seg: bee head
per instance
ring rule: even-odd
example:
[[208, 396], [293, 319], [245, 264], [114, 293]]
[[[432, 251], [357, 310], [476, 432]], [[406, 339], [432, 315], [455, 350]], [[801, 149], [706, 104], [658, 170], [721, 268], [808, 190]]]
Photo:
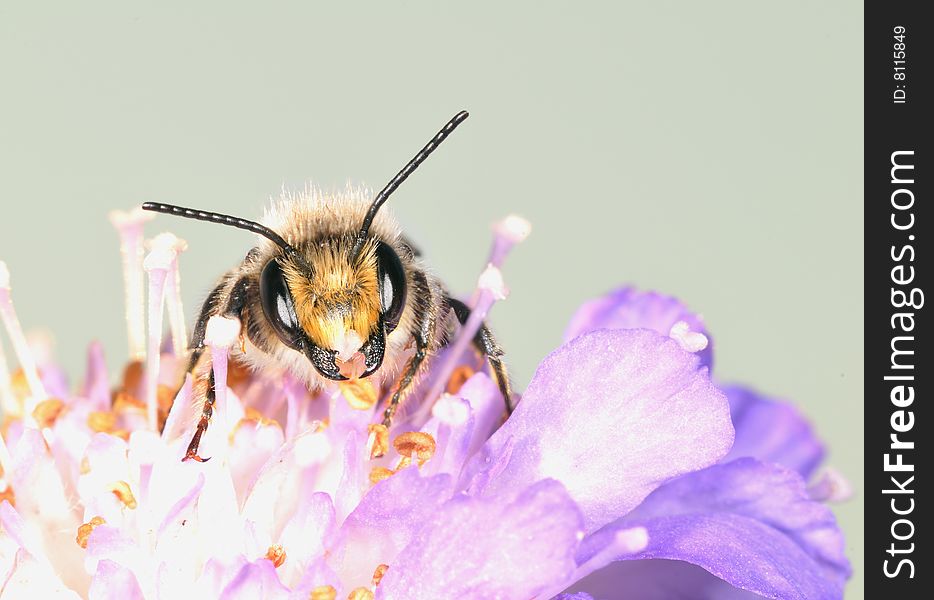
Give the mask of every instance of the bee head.
[[388, 243], [370, 239], [357, 256], [351, 256], [350, 251], [353, 240], [331, 239], [311, 245], [299, 263], [283, 255], [272, 259], [264, 266], [260, 278], [260, 295], [262, 307], [267, 320], [281, 341], [289, 347], [305, 354], [322, 376], [333, 380], [370, 376], [381, 366], [385, 350], [385, 337], [396, 328], [404, 310], [407, 286], [404, 267], [397, 253]]
[[344, 380], [354, 376], [366, 377], [381, 367], [385, 350], [385, 338], [398, 324], [405, 307], [406, 285], [405, 268], [392, 246], [371, 236], [369, 230], [378, 211], [390, 196], [469, 114], [462, 110], [454, 116], [392, 179], [376, 196], [366, 212], [360, 229], [355, 234], [313, 242], [299, 251], [276, 232], [261, 224], [234, 216], [147, 201], [142, 209], [236, 227], [263, 236], [277, 245], [282, 252], [264, 265], [260, 277], [260, 293], [262, 308], [268, 322], [280, 340], [289, 347], [305, 354], [319, 372], [328, 379]]

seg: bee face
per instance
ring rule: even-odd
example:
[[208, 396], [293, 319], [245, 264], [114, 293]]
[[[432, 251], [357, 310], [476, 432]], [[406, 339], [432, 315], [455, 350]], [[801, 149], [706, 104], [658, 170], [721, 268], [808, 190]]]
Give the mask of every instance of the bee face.
[[353, 237], [334, 237], [307, 244], [302, 250], [304, 260], [296, 261], [282, 255], [271, 258], [262, 269], [260, 276], [260, 299], [264, 315], [278, 338], [285, 345], [304, 354], [322, 376], [334, 380], [369, 376], [381, 367], [386, 346], [385, 337], [395, 329], [405, 308], [407, 287], [405, 268], [397, 253], [390, 244], [371, 237], [355, 257], [352, 252]]

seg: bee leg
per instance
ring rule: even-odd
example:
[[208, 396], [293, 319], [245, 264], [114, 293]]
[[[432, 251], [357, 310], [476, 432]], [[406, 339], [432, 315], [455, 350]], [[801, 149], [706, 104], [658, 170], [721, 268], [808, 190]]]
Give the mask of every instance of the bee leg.
[[395, 390], [385, 411], [382, 424], [388, 429], [391, 425], [393, 417], [401, 401], [416, 377], [428, 353], [429, 346], [434, 338], [434, 332], [436, 324], [434, 313], [428, 308], [432, 305], [433, 292], [424, 274], [418, 272], [413, 275], [413, 284], [419, 288], [418, 296], [425, 299], [426, 302], [415, 304], [415, 318], [416, 328], [412, 333], [415, 343], [415, 353], [406, 366]]
[[[225, 307], [222, 311], [217, 311], [217, 307], [229, 280], [225, 279], [208, 297], [196, 324], [191, 344], [192, 352], [188, 367], [188, 372], [193, 373], [199, 362], [205, 349], [204, 340], [207, 323], [211, 316], [218, 314], [228, 318], [239, 318], [246, 303], [249, 281], [246, 277], [242, 277], [230, 289]], [[198, 456], [198, 450], [202, 436], [209, 426], [216, 397], [215, 382], [213, 368], [208, 367], [208, 384], [202, 409], [202, 413], [185, 455], [183, 461], [190, 459], [199, 462], [204, 462], [209, 459]]]
[[203, 458], [198, 455], [198, 450], [202, 436], [207, 429], [213, 413], [213, 409], [216, 397], [215, 383], [213, 369], [209, 372], [208, 385], [205, 396], [205, 400], [202, 409], [202, 414], [197, 425], [196, 430], [188, 446], [183, 462], [190, 459], [199, 462], [206, 462], [210, 458]]
[[428, 345], [421, 336], [415, 336], [416, 350], [414, 355], [406, 366], [399, 382], [385, 411], [382, 424], [388, 429], [391, 425], [393, 417], [401, 401], [408, 389], [411, 385], [423, 362], [427, 354]]
[[[477, 332], [472, 341], [476, 349], [485, 356], [490, 366], [505, 402], [508, 414], [512, 413], [515, 407], [512, 401], [512, 396], [508, 373], [502, 359], [505, 354], [496, 342], [491, 331], [484, 322]], [[445, 300], [454, 312], [460, 324], [464, 325], [470, 316], [471, 310], [466, 304], [454, 298], [446, 297]]]

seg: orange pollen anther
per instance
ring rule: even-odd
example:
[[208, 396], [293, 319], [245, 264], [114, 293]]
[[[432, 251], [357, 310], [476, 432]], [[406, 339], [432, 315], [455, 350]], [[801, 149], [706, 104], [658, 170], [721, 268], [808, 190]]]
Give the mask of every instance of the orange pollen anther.
[[174, 402], [175, 392], [171, 387], [160, 383], [157, 387], [157, 405], [160, 412], [167, 415]]
[[468, 365], [461, 365], [456, 367], [448, 380], [445, 391], [449, 394], [456, 395], [467, 380], [475, 374], [475, 370]]
[[430, 434], [422, 432], [407, 432], [397, 436], [393, 442], [393, 445], [397, 452], [404, 458], [417, 459], [420, 466], [432, 457], [436, 448], [436, 443], [434, 439]]
[[385, 425], [379, 424], [369, 424], [368, 429], [369, 435], [368, 439], [369, 457], [372, 459], [384, 456], [388, 450], [389, 442], [389, 434], [388, 429]]
[[336, 589], [330, 585], [323, 585], [315, 588], [310, 592], [309, 600], [335, 600], [336, 596]]
[[369, 475], [369, 479], [370, 483], [374, 485], [385, 479], [386, 479], [395, 474], [395, 471], [384, 467], [374, 467], [371, 471]]
[[281, 544], [275, 544], [270, 546], [266, 553], [265, 558], [271, 561], [276, 568], [280, 567], [286, 560], [286, 553]]
[[380, 564], [376, 569], [373, 575], [372, 582], [373, 587], [378, 586], [386, 571], [390, 567], [386, 564]]
[[345, 399], [350, 407], [357, 410], [367, 410], [372, 408], [376, 403], [378, 398], [376, 389], [370, 379], [356, 379], [339, 383], [339, 387]]
[[95, 516], [90, 521], [79, 526], [76, 537], [76, 543], [83, 549], [87, 548], [89, 536], [95, 528], [105, 523], [105, 520], [99, 516]]
[[237, 434], [242, 427], [255, 427], [276, 425], [282, 429], [278, 421], [266, 417], [259, 411], [253, 407], [246, 407], [245, 411], [245, 415], [235, 426], [231, 431], [229, 435], [229, 440], [232, 444]]
[[[10, 375], [10, 385], [14, 395], [17, 399], [21, 401], [32, 394], [25, 372], [22, 368], [18, 368]], [[41, 371], [39, 371], [40, 375], [41, 377]]]
[[364, 587], [360, 587], [353, 590], [348, 596], [348, 600], [374, 600], [374, 593], [369, 589]]
[[121, 480], [110, 484], [109, 489], [127, 508], [132, 509], [137, 508], [137, 502], [127, 482]]
[[15, 507], [15, 494], [12, 487], [9, 483], [5, 482], [0, 482], [0, 486], [2, 486], [2, 491], [0, 491], [0, 502], [4, 501], [8, 501], [11, 506]]
[[88, 427], [95, 432], [112, 433], [115, 429], [117, 420], [117, 416], [112, 412], [100, 412], [96, 411], [89, 414], [87, 420]]
[[124, 370], [122, 384], [121, 388], [123, 392], [131, 393], [139, 388], [142, 383], [144, 375], [144, 366], [143, 362], [139, 360], [128, 362]]
[[256, 408], [251, 406], [245, 408], [245, 419], [253, 421], [260, 425], [279, 425], [277, 420], [268, 418]]
[[134, 411], [146, 411], [146, 404], [130, 394], [126, 392], [118, 392], [113, 401], [113, 411], [119, 413], [133, 410]]
[[63, 411], [65, 407], [64, 402], [58, 399], [53, 398], [40, 402], [33, 411], [32, 416], [36, 421], [40, 428], [44, 428], [51, 427]]

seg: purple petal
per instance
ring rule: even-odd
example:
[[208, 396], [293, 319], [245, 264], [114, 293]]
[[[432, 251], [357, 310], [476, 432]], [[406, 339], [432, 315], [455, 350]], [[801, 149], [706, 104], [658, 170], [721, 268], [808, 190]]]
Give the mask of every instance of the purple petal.
[[428, 474], [450, 473], [457, 479], [468, 458], [480, 449], [502, 421], [505, 409], [504, 401], [498, 387], [486, 373], [476, 372], [462, 385], [456, 396], [444, 396], [436, 402], [432, 410], [432, 416], [421, 429], [432, 435], [437, 443], [436, 453], [421, 471]]
[[421, 431], [432, 436], [436, 443], [436, 450], [430, 461], [420, 469], [424, 475], [433, 475], [445, 472], [457, 478], [468, 456], [469, 446], [472, 441], [475, 421], [469, 400], [459, 397], [444, 395], [436, 402], [432, 410], [433, 416], [422, 426]]
[[723, 463], [742, 457], [753, 457], [766, 462], [774, 462], [797, 471], [807, 480], [824, 458], [825, 450], [810, 424], [798, 410], [791, 404], [774, 400], [758, 394], [752, 390], [741, 386], [724, 387], [729, 400], [736, 436], [732, 451], [724, 458]]
[[601, 549], [616, 530], [638, 526], [647, 528], [649, 543], [644, 551], [624, 558], [657, 558], [687, 561], [702, 567], [736, 587], [769, 597], [784, 598], [839, 598], [851, 570], [844, 554], [844, 540], [831, 511], [821, 503], [810, 500], [803, 481], [795, 472], [746, 458], [691, 474], [671, 482], [658, 489], [636, 510], [585, 540], [578, 555], [578, 561], [583, 562]]
[[495, 494], [502, 490], [521, 489], [542, 478], [553, 478], [562, 482], [584, 513], [588, 531], [593, 531], [633, 509], [654, 489], [668, 479], [711, 465], [728, 452], [734, 438], [726, 397], [712, 384], [705, 369], [698, 370], [699, 357], [681, 349], [675, 341], [648, 330], [605, 330], [586, 334], [559, 348], [543, 361], [516, 410], [466, 468], [462, 483], [470, 482], [470, 493]]
[[504, 497], [478, 498], [460, 495], [434, 512], [411, 542], [390, 565], [376, 591], [376, 597], [382, 599], [442, 598], [450, 599], [499, 598], [531, 598], [566, 581], [576, 568], [573, 557], [583, 525], [582, 516], [562, 486], [553, 480], [537, 482], [509, 503]]
[[340, 576], [341, 580], [349, 589], [369, 585], [375, 568], [381, 564], [391, 564], [402, 549], [406, 547], [429, 518], [451, 494], [452, 483], [450, 475], [442, 475], [422, 478], [414, 465], [380, 482], [371, 489], [345, 521], [339, 533], [339, 541], [330, 551], [328, 563]]
[[759, 595], [736, 588], [699, 567], [682, 561], [656, 559], [654, 560], [628, 560], [617, 562], [585, 578], [572, 586], [570, 590], [584, 590], [598, 597], [612, 598], [620, 595], [620, 590], [624, 590], [626, 600], [669, 600], [673, 598], [702, 598], [706, 600], [746, 600], [761, 599]]
[[144, 599], [143, 594], [135, 574], [124, 566], [109, 560], [100, 560], [88, 594], [90, 600], [127, 600]]
[[[223, 590], [228, 586], [249, 562], [243, 555], [238, 555], [224, 559], [211, 558], [206, 561], [198, 576], [195, 588], [201, 597], [210, 598], [218, 598]], [[183, 597], [186, 592], [189, 596], [192, 592], [183, 590], [185, 586], [191, 587], [191, 583], [184, 580], [172, 571], [178, 570], [176, 565], [171, 565], [174, 569], [170, 570], [169, 563], [162, 563], [157, 574], [157, 582], [160, 598], [168, 598]]]
[[470, 445], [467, 451], [468, 456], [478, 451], [501, 423], [505, 413], [505, 406], [503, 398], [496, 383], [486, 373], [478, 372], [472, 376], [466, 381], [458, 392], [458, 396], [465, 399], [470, 403], [474, 424], [472, 429]]
[[310, 592], [318, 587], [329, 585], [335, 588], [338, 598], [344, 597], [343, 588], [337, 575], [326, 563], [324, 559], [319, 559], [312, 562], [305, 570], [299, 583], [293, 587], [292, 599], [297, 600], [303, 600], [310, 597]]
[[141, 551], [134, 539], [117, 527], [104, 524], [95, 527], [88, 538], [85, 562], [89, 572], [95, 572], [100, 561], [109, 560], [128, 567], [133, 567], [141, 563]]
[[288, 598], [288, 589], [281, 584], [278, 578], [274, 567], [270, 561], [264, 559], [244, 565], [234, 578], [224, 589], [220, 596], [220, 600], [253, 600], [259, 598], [268, 600], [283, 599]]
[[685, 321], [693, 332], [703, 333], [708, 339], [708, 346], [698, 353], [701, 358], [701, 365], [710, 368], [712, 364], [712, 341], [701, 317], [676, 299], [653, 291], [640, 291], [633, 287], [626, 286], [611, 292], [604, 296], [584, 303], [573, 316], [564, 336], [565, 341], [569, 341], [583, 334], [600, 329], [650, 329], [667, 336], [676, 322]]

